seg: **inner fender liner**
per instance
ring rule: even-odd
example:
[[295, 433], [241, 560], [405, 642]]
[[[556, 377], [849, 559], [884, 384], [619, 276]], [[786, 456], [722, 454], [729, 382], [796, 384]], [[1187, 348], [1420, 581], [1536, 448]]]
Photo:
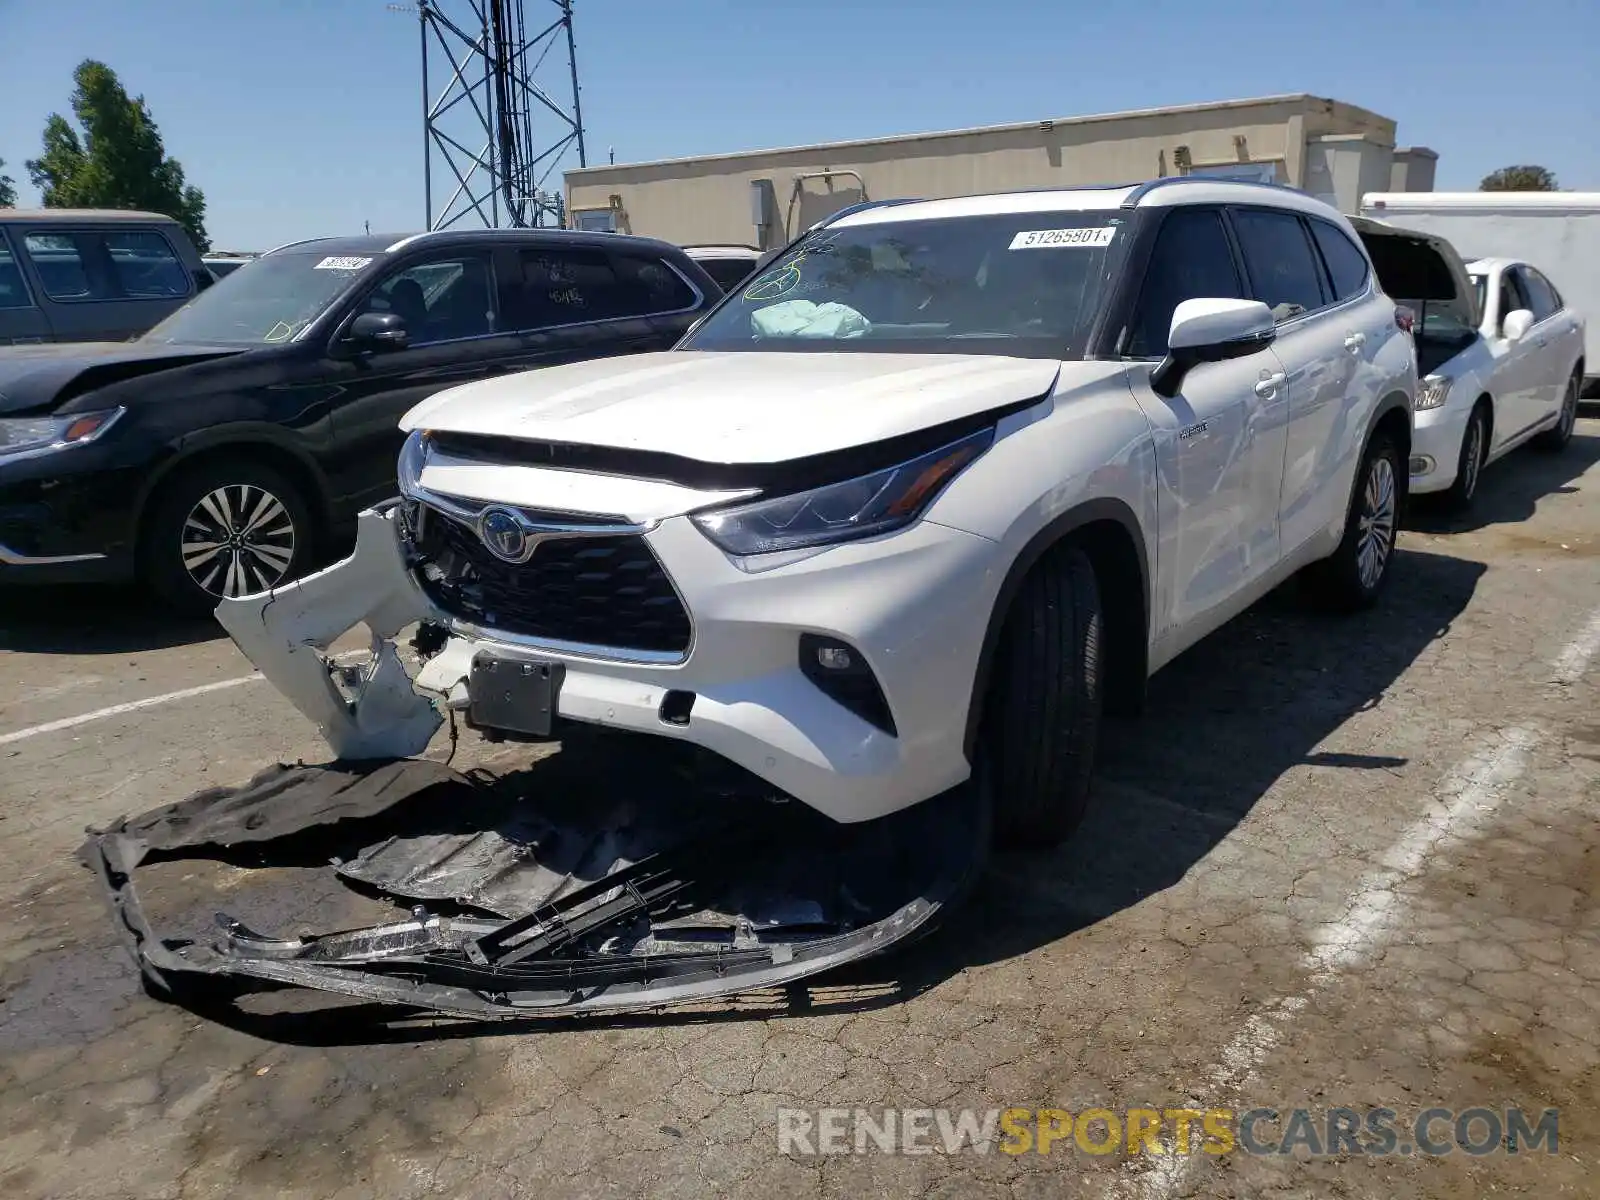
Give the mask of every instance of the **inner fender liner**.
[[[507, 775], [464, 774], [428, 759], [269, 767], [240, 788], [214, 788], [91, 833], [79, 856], [101, 881], [118, 930], [152, 993], [179, 1002], [290, 985], [477, 1020], [655, 1008], [774, 988], [877, 953], [931, 929], [936, 916], [965, 892], [983, 868], [990, 816], [986, 791], [969, 785], [870, 823], [839, 825], [734, 770], [720, 788], [677, 766], [633, 772], [634, 788], [600, 787], [549, 760]], [[238, 917], [218, 912], [214, 929], [161, 934], [154, 929], [132, 884], [135, 871], [161, 862], [206, 859], [259, 869], [315, 869], [360, 894], [395, 903], [395, 917], [369, 926], [298, 937], [260, 934]], [[252, 890], [220, 888], [216, 900], [246, 905]]]

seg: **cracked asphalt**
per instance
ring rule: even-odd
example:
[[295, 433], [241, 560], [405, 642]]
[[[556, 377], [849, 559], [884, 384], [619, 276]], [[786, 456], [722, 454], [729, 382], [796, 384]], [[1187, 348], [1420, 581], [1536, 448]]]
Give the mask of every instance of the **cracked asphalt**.
[[[263, 681], [237, 683], [83, 721], [84, 714], [247, 676], [251, 668], [212, 625], [176, 626], [129, 592], [39, 593], [0, 601], [0, 1195], [10, 1198], [319, 1196], [353, 1200], [559, 1196], [1333, 1196], [1378, 1198], [1595, 1195], [1600, 1165], [1600, 679], [1600, 420], [1586, 418], [1562, 457], [1520, 451], [1487, 471], [1471, 518], [1416, 512], [1381, 607], [1350, 619], [1319, 614], [1285, 588], [1159, 674], [1144, 718], [1108, 728], [1092, 812], [1080, 835], [1057, 851], [996, 859], [977, 892], [932, 938], [801, 990], [639, 1020], [490, 1026], [380, 1020], [362, 1009], [268, 1012], [221, 1022], [145, 997], [76, 851], [85, 826], [245, 778], [269, 762], [326, 757], [311, 728]], [[1049, 1153], [779, 1154], [777, 1110], [781, 1107], [887, 1108], [1394, 1108], [1404, 1120], [1427, 1107], [1561, 1110], [1556, 1152], [1377, 1156], [1088, 1154], [1066, 1139]], [[507, 766], [515, 754], [465, 737], [456, 763]]]

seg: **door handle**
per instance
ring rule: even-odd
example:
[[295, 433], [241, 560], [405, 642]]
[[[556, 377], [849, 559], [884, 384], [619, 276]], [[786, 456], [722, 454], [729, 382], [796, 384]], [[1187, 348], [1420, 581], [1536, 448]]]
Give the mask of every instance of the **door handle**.
[[1352, 352], [1359, 352], [1364, 346], [1366, 342], [1366, 334], [1359, 332], [1348, 334], [1344, 342], [1346, 349]]
[[1275, 394], [1277, 389], [1286, 379], [1285, 373], [1279, 372], [1262, 379], [1254, 385], [1254, 390], [1257, 396], [1266, 399], [1270, 398]]

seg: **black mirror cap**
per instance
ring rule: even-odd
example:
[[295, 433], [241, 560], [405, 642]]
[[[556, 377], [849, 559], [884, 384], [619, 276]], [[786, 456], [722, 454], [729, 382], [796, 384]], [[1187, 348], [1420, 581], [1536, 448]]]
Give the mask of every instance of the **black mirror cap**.
[[359, 315], [351, 322], [344, 340], [358, 350], [367, 351], [402, 349], [409, 345], [409, 336], [404, 319], [399, 314], [391, 312], [367, 312]]
[[1200, 363], [1223, 361], [1250, 356], [1269, 348], [1275, 340], [1276, 330], [1271, 329], [1252, 336], [1207, 345], [1171, 350], [1152, 372], [1150, 383], [1152, 390], [1164, 399], [1171, 399], [1176, 395], [1187, 372]]

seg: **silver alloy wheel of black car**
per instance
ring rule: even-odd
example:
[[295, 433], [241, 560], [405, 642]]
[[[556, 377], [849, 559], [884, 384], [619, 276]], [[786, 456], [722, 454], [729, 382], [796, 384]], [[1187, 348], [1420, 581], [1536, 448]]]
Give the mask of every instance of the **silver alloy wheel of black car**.
[[1396, 508], [1396, 484], [1393, 466], [1389, 458], [1379, 456], [1371, 460], [1358, 519], [1358, 569], [1361, 585], [1368, 589], [1374, 588], [1381, 578], [1394, 543]]
[[265, 591], [283, 579], [294, 559], [297, 532], [290, 512], [278, 495], [253, 484], [227, 484], [204, 494], [187, 515], [181, 535], [181, 556], [185, 570], [200, 589], [215, 597], [235, 597]]

